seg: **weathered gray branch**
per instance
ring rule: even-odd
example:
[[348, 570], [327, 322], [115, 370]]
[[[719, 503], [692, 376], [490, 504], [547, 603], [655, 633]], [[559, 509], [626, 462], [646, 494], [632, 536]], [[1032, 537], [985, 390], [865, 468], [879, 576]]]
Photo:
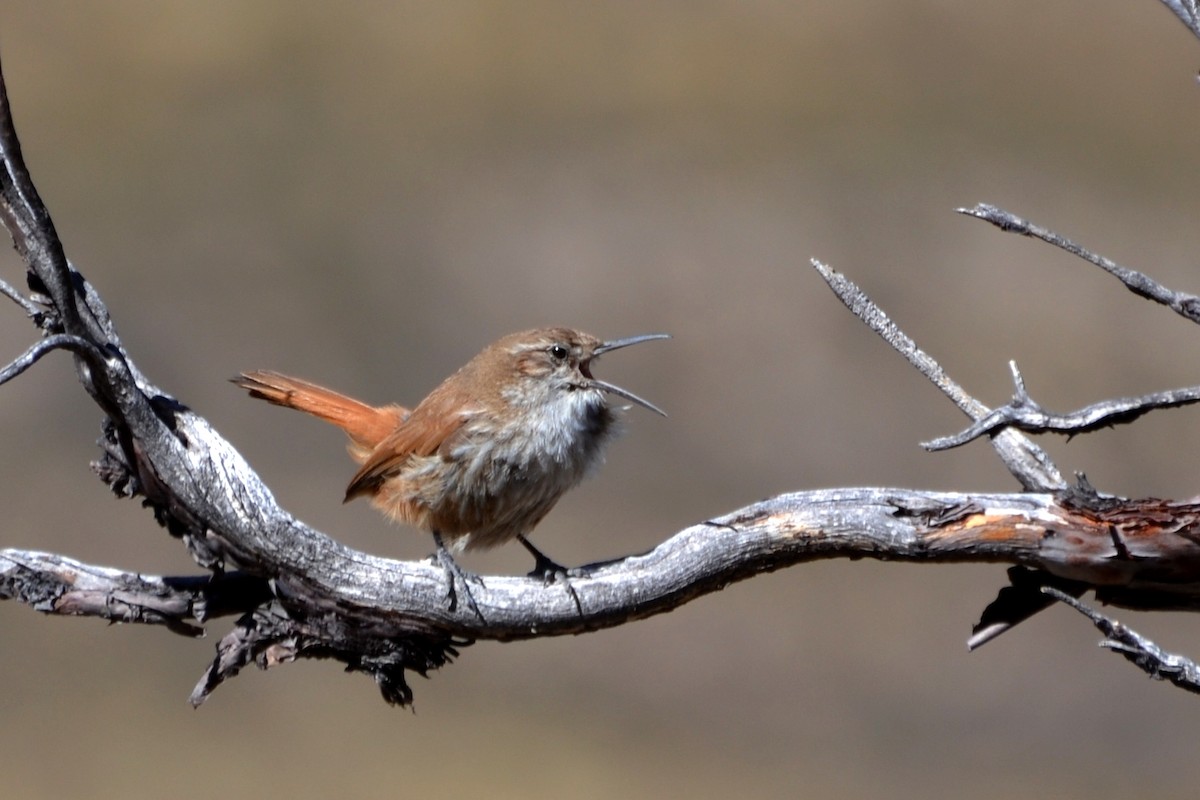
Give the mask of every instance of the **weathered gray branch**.
[[[934, 359], [922, 350], [854, 283], [817, 260], [812, 258], [811, 263], [843, 303], [857, 316], [932, 382], [966, 414], [974, 420], [985, 418], [991, 410], [970, 395], [948, 375]], [[1010, 472], [1027, 491], [1051, 491], [1064, 488], [1067, 483], [1044, 451], [1027, 438], [1011, 430], [1003, 430], [994, 438], [992, 444]]]
[[0, 551], [0, 599], [14, 599], [47, 614], [98, 617], [112, 622], [163, 625], [173, 632], [188, 636], [204, 635], [203, 623], [210, 619], [251, 610], [271, 598], [269, 587], [261, 578], [239, 573], [229, 573], [218, 576], [157, 577], [90, 565], [60, 555], [7, 548]]
[[1013, 429], [1034, 433], [1055, 433], [1072, 436], [1132, 422], [1150, 411], [1182, 407], [1200, 402], [1200, 387], [1188, 387], [1164, 391], [1135, 398], [1120, 398], [1104, 400], [1069, 413], [1060, 414], [1047, 411], [1028, 394], [1023, 379], [1015, 362], [1009, 362], [1015, 388], [1013, 399], [1006, 405], [992, 410], [959, 434], [934, 439], [921, 445], [928, 450], [935, 451], [961, 446], [982, 436]]
[[1049, 596], [1074, 608], [1089, 618], [1106, 637], [1099, 645], [1119, 654], [1157, 680], [1164, 680], [1193, 693], [1200, 693], [1200, 666], [1187, 657], [1165, 651], [1151, 640], [1117, 621], [1100, 614], [1071, 595], [1052, 587], [1047, 587], [1042, 590]]
[[989, 222], [1004, 231], [1038, 239], [1059, 248], [1101, 268], [1118, 279], [1133, 293], [1170, 308], [1180, 315], [1193, 322], [1200, 323], [1200, 297], [1189, 293], [1173, 290], [1137, 271], [1120, 265], [1083, 247], [1069, 239], [1005, 210], [989, 204], [978, 204], [971, 208], [959, 208], [959, 213]]
[[1196, 0], [1161, 0], [1189, 29], [1194, 35], [1200, 38], [1200, 6]]
[[[1200, 609], [1200, 505], [1104, 498], [1082, 488], [1057, 493], [981, 494], [923, 492], [901, 489], [838, 489], [782, 495], [683, 530], [647, 553], [584, 568], [571, 582], [585, 613], [580, 615], [566, 590], [526, 578], [490, 577], [474, 591], [484, 622], [465, 609], [451, 613], [444, 604], [443, 570], [430, 563], [396, 562], [346, 550], [327, 563], [321, 559], [269, 584], [251, 575], [204, 578], [156, 578], [83, 565], [59, 556], [0, 550], [0, 597], [17, 599], [47, 613], [96, 616], [117, 621], [165, 624], [175, 631], [196, 634], [204, 621], [220, 614], [248, 612], [220, 643], [218, 658], [192, 697], [197, 704], [222, 680], [253, 660], [265, 667], [303, 657], [334, 657], [373, 675], [394, 702], [412, 699], [402, 676], [404, 668], [425, 671], [441, 665], [473, 639], [514, 640], [593, 631], [672, 610], [694, 598], [757, 574], [817, 559], [856, 557], [935, 563], [962, 562], [1014, 562], [1049, 578], [1037, 584], [1092, 588], [1102, 602], [1142, 609]], [[322, 536], [298, 531], [301, 543]]]

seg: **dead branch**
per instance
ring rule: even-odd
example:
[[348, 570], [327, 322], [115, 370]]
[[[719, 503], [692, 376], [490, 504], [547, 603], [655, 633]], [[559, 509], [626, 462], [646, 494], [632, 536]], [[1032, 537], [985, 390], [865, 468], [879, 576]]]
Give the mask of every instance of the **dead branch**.
[[1195, 35], [1200, 39], [1200, 6], [1196, 0], [1162, 0], [1163, 4], [1167, 6], [1191, 31]]
[[[1097, 493], [1084, 481], [1070, 487], [1045, 453], [1004, 418], [982, 430], [1025, 492], [1013, 494], [938, 493], [899, 489], [842, 489], [781, 495], [682, 530], [648, 552], [581, 568], [568, 589], [529, 578], [488, 577], [472, 592], [483, 619], [467, 608], [447, 609], [444, 570], [431, 563], [383, 559], [353, 550], [291, 517], [233, 447], [202, 418], [142, 376], [124, 348], [100, 295], [70, 263], [22, 158], [3, 81], [0, 75], [0, 215], [27, 267], [28, 294], [2, 282], [0, 288], [34, 323], [43, 336], [0, 372], [0, 383], [13, 379], [55, 350], [71, 352], [81, 384], [104, 413], [102, 452], [94, 467], [117, 495], [140, 498], [169, 533], [180, 540], [204, 572], [194, 576], [158, 577], [80, 563], [61, 555], [0, 550], [0, 596], [48, 613], [164, 626], [177, 634], [199, 636], [216, 617], [239, 615], [191, 696], [196, 705], [248, 663], [266, 667], [302, 658], [333, 658], [374, 678], [389, 703], [411, 702], [406, 672], [426, 673], [447, 663], [478, 638], [507, 641], [594, 631], [665, 612], [738, 580], [815, 559], [864, 557], [925, 563], [984, 562], [1009, 563], [1011, 584], [984, 613], [971, 643], [986, 641], [1057, 599], [1081, 609], [1097, 622], [1124, 655], [1152, 674], [1194, 681], [1195, 667], [1081, 605], [1075, 598], [1092, 589], [1099, 601], [1139, 609], [1200, 609], [1200, 505], [1151, 499], [1131, 500]], [[976, 420], [994, 419], [994, 413], [963, 390], [851, 282], [818, 262], [813, 263], [843, 302]]]
[[1120, 398], [1104, 400], [1075, 411], [1063, 414], [1047, 411], [1029, 395], [1022, 376], [1015, 362], [1009, 362], [1015, 388], [1013, 399], [1006, 405], [990, 411], [959, 434], [938, 438], [922, 444], [925, 449], [935, 451], [958, 447], [982, 436], [1008, 429], [1015, 429], [1031, 433], [1055, 433], [1072, 436], [1132, 422], [1150, 411], [1181, 407], [1200, 402], [1200, 387], [1187, 387], [1159, 392], [1134, 398]]
[[[812, 258], [811, 263], [846, 307], [879, 335], [955, 403], [962, 411], [974, 420], [987, 419], [991, 411], [951, 379], [934, 359], [918, 347], [913, 340], [901, 331], [875, 303], [854, 283], [817, 260]], [[1029, 491], [1051, 491], [1065, 488], [1066, 482], [1044, 452], [1027, 438], [1004, 429], [993, 440], [993, 446], [1012, 475]]]
[[1001, 230], [1038, 239], [1059, 248], [1100, 268], [1117, 278], [1134, 294], [1170, 308], [1178, 314], [1195, 323], [1200, 323], [1200, 297], [1193, 294], [1173, 290], [1137, 271], [1120, 265], [1056, 233], [1000, 208], [987, 204], [978, 204], [971, 208], [959, 208], [959, 213], [989, 222]]
[[1165, 680], [1192, 693], [1200, 693], [1200, 667], [1187, 657], [1165, 651], [1150, 640], [1119, 622], [1102, 615], [1080, 602], [1072, 595], [1047, 585], [1043, 590], [1047, 595], [1074, 608], [1089, 618], [1106, 637], [1099, 645], [1120, 654], [1156, 680]]

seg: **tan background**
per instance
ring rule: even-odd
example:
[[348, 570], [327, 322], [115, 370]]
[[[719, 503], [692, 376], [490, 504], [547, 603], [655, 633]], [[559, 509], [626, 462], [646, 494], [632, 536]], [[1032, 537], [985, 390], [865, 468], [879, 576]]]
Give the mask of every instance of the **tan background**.
[[[0, 2], [0, 48], [26, 156], [73, 259], [104, 295], [140, 367], [225, 432], [298, 515], [357, 548], [410, 559], [427, 554], [428, 540], [390, 528], [363, 504], [339, 505], [350, 467], [336, 431], [247, 400], [224, 381], [241, 368], [286, 369], [378, 401], [414, 401], [492, 337], [536, 324], [569, 323], [608, 337], [665, 329], [676, 338], [608, 358], [599, 371], [669, 409], [668, 421], [635, 412], [602, 474], [560, 504], [534, 538], [561, 561], [580, 562], [647, 548], [685, 525], [779, 491], [860, 484], [986, 491], [1016, 488], [985, 445], [929, 456], [916, 443], [961, 427], [955, 409], [843, 310], [806, 263], [814, 255], [852, 276], [982, 401], [1008, 398], [1007, 359], [1017, 358], [1035, 395], [1052, 408], [1197, 382], [1200, 332], [1069, 256], [952, 213], [979, 200], [1002, 204], [1177, 287], [1198, 292], [1198, 44], [1157, 2], [845, 3], [746, 2], [393, 4]], [[582, 638], [475, 647], [430, 681], [415, 679], [417, 715], [385, 707], [370, 681], [312, 662], [243, 675], [194, 713], [184, 700], [212, 653], [213, 638], [193, 642], [155, 630], [40, 617], [25, 607], [0, 604], [0, 769], [6, 797], [224, 796], [749, 797], [1188, 797], [1200, 783], [1200, 700], [1151, 681], [1095, 647], [1098, 636], [1078, 615], [1056, 608], [973, 655], [963, 639], [1004, 578], [1002, 566], [919, 567], [858, 562], [807, 565], [738, 585], [663, 617]], [[0, 392], [2, 545], [42, 548], [133, 570], [192, 573], [186, 554], [136, 504], [113, 501], [87, 468], [100, 418], [57, 355]], [[1200, 411], [1185, 409], [1050, 449], [1065, 472], [1081, 468], [1104, 491], [1182, 497], [1195, 493]], [[1196, 618], [1120, 614], [1167, 645], [1200, 656]], [[9, 357], [32, 341], [32, 329], [11, 305], [0, 320]], [[524, 571], [527, 557], [518, 548], [467, 560], [478, 571]], [[4, 254], [3, 275], [21, 280], [15, 257]]]

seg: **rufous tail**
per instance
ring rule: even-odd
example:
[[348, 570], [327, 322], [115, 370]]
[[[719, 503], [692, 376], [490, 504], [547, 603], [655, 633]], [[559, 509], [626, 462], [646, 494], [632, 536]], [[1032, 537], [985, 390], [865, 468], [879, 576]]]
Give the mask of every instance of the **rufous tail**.
[[350, 451], [353, 457], [360, 462], [368, 456], [384, 438], [391, 434], [409, 416], [409, 411], [401, 406], [393, 405], [374, 407], [319, 385], [271, 371], [262, 370], [243, 373], [231, 381], [249, 391], [251, 397], [262, 399], [273, 404], [298, 410], [319, 418], [343, 429], [351, 440]]

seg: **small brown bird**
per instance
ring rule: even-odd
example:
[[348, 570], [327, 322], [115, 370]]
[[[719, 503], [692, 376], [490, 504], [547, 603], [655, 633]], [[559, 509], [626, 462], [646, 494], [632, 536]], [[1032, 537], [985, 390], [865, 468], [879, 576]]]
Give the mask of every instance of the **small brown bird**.
[[666, 416], [659, 408], [629, 392], [592, 376], [593, 363], [601, 354], [648, 340], [670, 338], [664, 334], [651, 334], [604, 342], [589, 334], [566, 328], [545, 328], [507, 335], [490, 345], [442, 383], [411, 411], [398, 405], [374, 407], [309, 382], [268, 371], [246, 372], [233, 381], [256, 397], [310, 414], [342, 428], [350, 438], [349, 452], [361, 466], [348, 485], [344, 501], [363, 495], [390, 518], [432, 532], [441, 562], [450, 575], [453, 603], [453, 577], [466, 579], [448, 551], [492, 547], [516, 538], [538, 559], [533, 573], [549, 581], [565, 572], [525, 538], [567, 490], [578, 484], [602, 459], [603, 448], [616, 434], [619, 411], [608, 402], [611, 394]]

